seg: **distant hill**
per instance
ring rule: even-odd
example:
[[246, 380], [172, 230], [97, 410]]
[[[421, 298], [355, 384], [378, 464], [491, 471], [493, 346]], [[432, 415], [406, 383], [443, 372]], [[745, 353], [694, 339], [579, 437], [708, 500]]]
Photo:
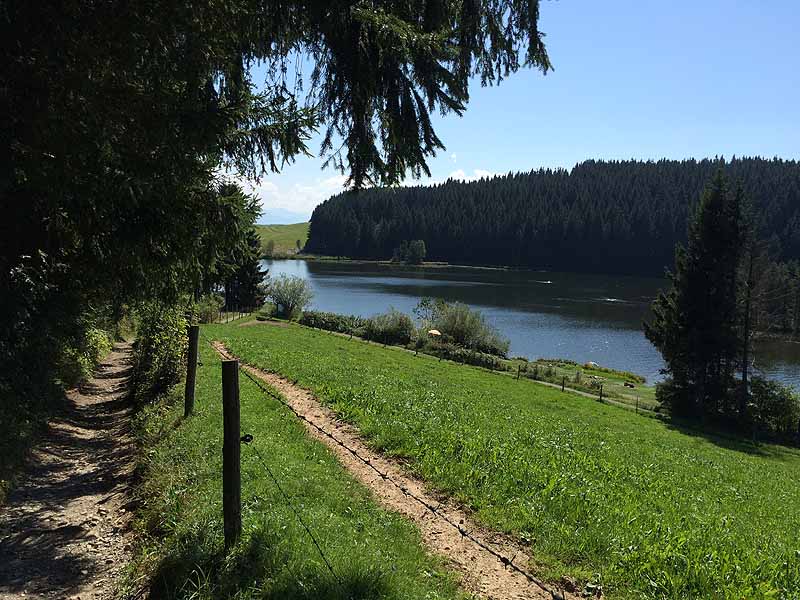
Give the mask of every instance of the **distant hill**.
[[723, 167], [732, 182], [741, 181], [755, 209], [763, 235], [778, 237], [784, 259], [800, 259], [800, 162], [776, 159], [747, 158], [730, 160], [636, 161], [585, 161], [570, 170], [542, 170], [496, 176], [469, 183], [451, 180], [431, 187], [377, 188], [335, 195], [316, 208], [311, 218], [307, 252], [385, 260], [403, 240], [422, 239], [427, 246], [427, 259], [466, 264], [486, 264], [581, 272], [661, 275], [673, 265], [675, 243], [686, 239], [687, 216], [715, 171]]
[[262, 250], [265, 248], [268, 241], [273, 240], [275, 244], [275, 252], [279, 254], [293, 254], [297, 252], [296, 242], [300, 239], [301, 247], [306, 244], [308, 235], [309, 225], [308, 221], [303, 223], [282, 224], [256, 225], [262, 244]]
[[309, 217], [308, 212], [296, 212], [280, 208], [268, 208], [262, 215], [261, 219], [259, 219], [259, 224], [278, 224], [282, 225], [287, 224], [295, 224], [307, 221]]

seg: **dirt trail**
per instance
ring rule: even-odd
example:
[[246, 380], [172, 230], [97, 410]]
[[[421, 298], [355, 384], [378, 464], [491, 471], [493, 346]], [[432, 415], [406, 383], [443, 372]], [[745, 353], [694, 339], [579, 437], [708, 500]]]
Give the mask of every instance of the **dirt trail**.
[[[529, 581], [522, 575], [507, 568], [498, 559], [474, 542], [460, 534], [458, 530], [405, 494], [396, 486], [377, 475], [375, 471], [317, 430], [306, 424], [309, 434], [325, 444], [354, 477], [371, 490], [382, 505], [409, 518], [418, 527], [423, 541], [430, 551], [444, 558], [452, 569], [461, 574], [463, 587], [470, 592], [492, 600], [550, 599], [554, 597]], [[372, 450], [366, 445], [355, 428], [340, 421], [308, 391], [277, 375], [246, 365], [241, 367], [279, 391], [296, 411], [313, 423], [343, 442], [396, 482], [424, 500], [474, 536], [504, 555], [513, 559], [515, 565], [532, 570], [528, 565], [530, 559], [524, 547], [507, 537], [478, 526], [462, 509], [453, 503], [430, 492], [421, 481], [409, 475], [399, 463]], [[214, 347], [226, 359], [234, 358], [220, 342], [214, 342]], [[577, 598], [571, 594], [558, 590], [557, 598]]]
[[93, 379], [67, 393], [68, 405], [61, 415], [51, 421], [47, 434], [33, 451], [19, 485], [10, 493], [6, 505], [0, 508], [0, 599], [77, 598], [111, 598], [116, 577], [130, 557], [129, 516], [128, 496], [134, 464], [134, 445], [129, 431], [130, 413], [126, 398], [131, 366], [131, 349], [129, 344], [117, 344], [99, 367]]

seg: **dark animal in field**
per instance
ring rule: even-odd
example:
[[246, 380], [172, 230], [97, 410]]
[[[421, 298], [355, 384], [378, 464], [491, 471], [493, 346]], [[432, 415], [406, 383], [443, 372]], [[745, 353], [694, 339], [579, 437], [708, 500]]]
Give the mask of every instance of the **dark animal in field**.
[[624, 382], [624, 386], [627, 388], [631, 388], [631, 389], [635, 388], [634, 384], [629, 382]]

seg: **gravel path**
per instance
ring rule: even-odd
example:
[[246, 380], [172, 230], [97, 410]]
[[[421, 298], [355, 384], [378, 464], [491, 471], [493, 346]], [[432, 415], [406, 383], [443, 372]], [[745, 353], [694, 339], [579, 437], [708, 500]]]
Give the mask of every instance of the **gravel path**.
[[130, 409], [127, 402], [128, 381], [131, 367], [131, 344], [119, 343], [104, 360], [91, 380], [67, 393], [68, 403], [62, 414], [51, 421], [48, 432], [31, 454], [25, 473], [0, 510], [0, 599], [79, 598], [112, 598], [116, 578], [130, 558], [129, 512], [128, 497], [134, 465], [134, 446], [130, 432]]

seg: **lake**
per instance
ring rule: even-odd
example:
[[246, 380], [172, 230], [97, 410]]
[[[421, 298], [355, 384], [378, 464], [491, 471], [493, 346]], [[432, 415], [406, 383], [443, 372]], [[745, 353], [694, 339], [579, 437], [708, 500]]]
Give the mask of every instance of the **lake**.
[[[314, 291], [312, 309], [369, 317], [392, 308], [411, 314], [420, 298], [427, 296], [465, 303], [482, 311], [488, 321], [511, 341], [511, 356], [566, 358], [582, 363], [593, 361], [605, 366], [644, 375], [650, 382], [659, 380], [664, 361], [642, 333], [642, 322], [649, 317], [650, 302], [666, 283], [664, 279], [551, 272], [494, 270], [453, 267], [441, 268], [421, 268], [329, 261], [276, 260], [262, 262], [272, 275], [289, 274], [309, 279]], [[759, 342], [756, 355], [757, 367], [767, 374], [800, 389], [800, 344], [776, 341]]]

